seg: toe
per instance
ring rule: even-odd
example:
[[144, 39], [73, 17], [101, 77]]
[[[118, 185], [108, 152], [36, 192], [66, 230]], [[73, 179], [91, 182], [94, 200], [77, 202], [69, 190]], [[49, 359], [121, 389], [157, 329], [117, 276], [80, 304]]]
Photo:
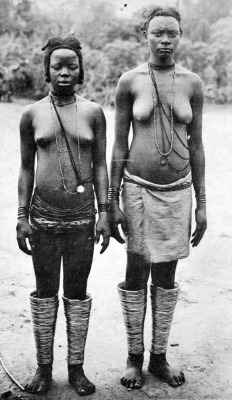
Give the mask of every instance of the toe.
[[121, 383], [124, 387], [125, 385], [125, 378], [123, 376], [120, 380]]
[[138, 380], [135, 384], [134, 387], [137, 388], [141, 388], [142, 384], [141, 381]]
[[175, 378], [172, 378], [172, 380], [171, 378], [169, 382], [170, 386], [175, 387], [179, 386], [179, 385]]
[[85, 396], [87, 394], [84, 388], [79, 388], [77, 391], [77, 393], [81, 396]]
[[91, 394], [95, 392], [95, 386], [93, 384], [89, 384], [88, 387], [88, 394]]

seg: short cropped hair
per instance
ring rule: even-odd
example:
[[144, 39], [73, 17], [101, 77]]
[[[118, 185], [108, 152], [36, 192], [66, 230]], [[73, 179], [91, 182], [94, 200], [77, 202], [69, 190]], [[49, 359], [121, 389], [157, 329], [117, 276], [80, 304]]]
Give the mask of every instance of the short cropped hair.
[[[178, 21], [179, 25], [180, 25], [181, 21], [181, 16], [179, 11], [174, 7], [168, 7], [154, 6], [148, 11], [144, 11], [143, 16], [145, 19], [144, 23], [142, 24], [141, 29], [143, 32], [145, 36], [146, 36], [149, 24], [151, 20], [155, 17], [162, 16], [166, 16], [175, 18]], [[180, 26], [180, 32], [181, 34], [182, 32], [182, 30]]]
[[78, 82], [80, 84], [82, 84], [84, 79], [83, 60], [81, 49], [82, 49], [80, 41], [73, 35], [69, 35], [68, 37], [62, 38], [58, 36], [51, 37], [46, 43], [43, 47], [42, 49], [44, 52], [44, 58], [45, 76], [45, 80], [46, 82], [50, 82], [50, 75], [49, 71], [50, 65], [50, 57], [53, 51], [54, 51], [58, 49], [69, 49], [74, 51], [77, 55], [79, 59], [80, 71]]

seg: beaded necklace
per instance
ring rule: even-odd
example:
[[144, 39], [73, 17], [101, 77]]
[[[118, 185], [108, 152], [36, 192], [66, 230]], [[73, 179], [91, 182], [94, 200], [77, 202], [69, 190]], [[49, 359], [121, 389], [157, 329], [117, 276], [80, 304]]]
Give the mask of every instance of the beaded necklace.
[[[173, 109], [175, 96], [175, 76], [176, 78], [175, 69], [175, 63], [164, 69], [169, 69], [174, 67], [173, 75], [172, 94], [172, 102], [170, 108], [170, 117], [168, 116], [166, 111], [160, 99], [157, 84], [154, 76], [151, 69], [159, 69], [154, 67], [154, 65], [148, 61], [148, 68], [152, 83], [152, 93], [154, 108], [154, 116], [155, 138], [155, 142], [157, 149], [159, 153], [162, 157], [161, 161], [161, 165], [165, 165], [168, 164], [171, 169], [178, 173], [186, 169], [189, 165], [190, 157], [187, 158], [183, 156], [176, 151], [173, 146], [174, 138], [174, 133], [184, 147], [187, 149], [189, 149], [180, 137], [174, 127]], [[172, 151], [176, 154], [181, 158], [188, 161], [188, 163], [181, 169], [177, 169], [169, 162], [168, 157]], [[158, 136], [157, 123], [158, 118], [157, 117], [158, 111], [159, 113], [162, 133], [163, 149], [165, 149], [164, 134], [170, 146], [169, 150], [166, 152], [161, 150], [158, 143], [157, 136]], [[170, 139], [166, 131], [161, 111], [162, 111], [164, 116], [169, 120], [170, 124]]]
[[[157, 85], [151, 70], [151, 66], [149, 62], [148, 63], [148, 67], [152, 82], [153, 83], [152, 88], [152, 93], [154, 108], [154, 116], [155, 138], [155, 143], [158, 151], [161, 156], [167, 156], [171, 153], [173, 149], [174, 133], [173, 126], [174, 128], [173, 117], [173, 108], [175, 96], [175, 64], [174, 67], [173, 75], [172, 92], [172, 102], [170, 108], [170, 147], [168, 151], [166, 152], [161, 150], [159, 146], [157, 136], [158, 136], [157, 123], [157, 118], [158, 110], [159, 108], [160, 119], [162, 122], [161, 109], [161, 103], [158, 94], [158, 90]], [[162, 134], [162, 140], [163, 138], [164, 140], [163, 135]], [[164, 146], [164, 141], [163, 139], [163, 144]]]
[[[82, 193], [85, 191], [84, 184], [93, 180], [85, 179], [84, 181], [83, 176], [81, 158], [80, 146], [79, 123], [79, 115], [77, 103], [77, 97], [75, 93], [76, 112], [77, 128], [78, 159], [79, 167], [79, 173], [78, 171], [72, 153], [67, 137], [65, 130], [60, 117], [56, 108], [53, 97], [50, 93], [50, 106], [53, 125], [55, 136], [57, 150], [59, 166], [60, 170], [62, 183], [63, 187], [69, 194], [74, 195], [78, 193]], [[76, 176], [78, 182], [76, 191], [72, 192], [67, 188], [64, 175], [61, 159], [61, 148], [59, 145], [58, 135], [56, 130], [54, 117], [53, 112], [53, 107], [54, 109], [61, 127], [61, 129], [66, 145], [69, 155], [72, 166]]]

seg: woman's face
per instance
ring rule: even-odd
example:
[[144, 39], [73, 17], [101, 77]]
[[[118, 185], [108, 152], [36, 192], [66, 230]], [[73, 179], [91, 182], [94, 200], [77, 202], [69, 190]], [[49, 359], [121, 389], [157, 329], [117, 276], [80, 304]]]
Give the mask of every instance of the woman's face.
[[77, 55], [74, 51], [69, 49], [62, 48], [53, 51], [50, 58], [50, 65], [49, 69], [51, 88], [52, 86], [53, 91], [65, 95], [73, 92], [75, 86], [78, 82], [79, 75], [80, 71], [79, 59]]
[[178, 21], [174, 17], [168, 16], [155, 16], [149, 23], [146, 36], [148, 45], [150, 52], [151, 58], [157, 58], [161, 60], [172, 59], [179, 42], [180, 38], [180, 26]]

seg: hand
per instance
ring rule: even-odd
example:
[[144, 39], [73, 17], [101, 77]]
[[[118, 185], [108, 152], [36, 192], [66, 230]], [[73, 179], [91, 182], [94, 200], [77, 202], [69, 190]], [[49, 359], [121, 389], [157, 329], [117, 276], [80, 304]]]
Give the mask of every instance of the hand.
[[198, 206], [195, 211], [196, 228], [192, 235], [192, 238], [191, 243], [193, 247], [196, 247], [200, 242], [207, 228], [206, 208], [205, 206]]
[[19, 219], [17, 225], [16, 229], [17, 231], [17, 237], [18, 245], [21, 251], [22, 251], [28, 255], [32, 255], [32, 251], [28, 248], [26, 239], [28, 239], [30, 244], [31, 248], [33, 247], [33, 232], [31, 227], [27, 219], [25, 218], [21, 218], [23, 219]]
[[103, 241], [101, 244], [102, 248], [100, 252], [100, 254], [103, 254], [107, 247], [108, 247], [110, 239], [110, 230], [108, 218], [108, 213], [106, 212], [101, 212], [103, 213], [99, 213], [99, 217], [98, 221], [96, 225], [96, 230], [95, 241], [98, 245], [100, 239], [100, 235], [104, 236], [103, 237]]
[[118, 226], [120, 223], [124, 234], [126, 235], [126, 220], [124, 215], [115, 201], [114, 203], [110, 204], [109, 212], [110, 220], [110, 224], [111, 236], [117, 240], [118, 242], [122, 244], [126, 242], [125, 241], [120, 234], [118, 227]]

